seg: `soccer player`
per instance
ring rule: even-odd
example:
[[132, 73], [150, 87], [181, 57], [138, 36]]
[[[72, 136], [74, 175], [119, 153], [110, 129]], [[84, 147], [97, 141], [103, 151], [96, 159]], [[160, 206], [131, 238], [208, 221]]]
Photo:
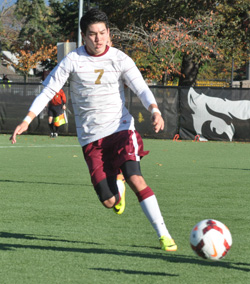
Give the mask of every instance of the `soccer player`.
[[114, 208], [115, 213], [122, 214], [125, 208], [125, 186], [123, 176], [130, 187], [136, 195], [143, 211], [156, 232], [162, 249], [168, 251], [176, 251], [177, 247], [166, 226], [153, 190], [148, 186], [142, 175], [140, 168], [140, 159], [149, 153], [143, 149], [143, 142], [140, 135], [135, 129], [133, 118], [125, 106], [124, 85], [128, 86], [140, 99], [145, 108], [151, 113], [153, 128], [156, 133], [164, 129], [164, 122], [154, 97], [132, 59], [118, 49], [109, 46], [109, 22], [106, 14], [97, 9], [90, 9], [81, 19], [80, 24], [84, 45], [69, 53], [52, 71], [44, 81], [44, 88], [40, 95], [35, 99], [22, 123], [18, 125], [10, 139], [12, 143], [16, 143], [16, 136], [27, 130], [30, 123], [43, 109], [46, 105], [64, 85], [70, 77], [70, 91], [75, 117], [78, 140], [82, 148], [84, 157], [88, 166], [93, 186], [102, 204], [108, 208]]

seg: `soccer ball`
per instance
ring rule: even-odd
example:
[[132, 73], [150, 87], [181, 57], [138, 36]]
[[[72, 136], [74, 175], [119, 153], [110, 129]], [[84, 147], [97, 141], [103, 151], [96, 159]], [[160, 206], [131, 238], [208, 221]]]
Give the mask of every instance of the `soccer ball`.
[[201, 221], [194, 226], [191, 232], [190, 237], [190, 244], [194, 252], [199, 256], [206, 259], [219, 260], [226, 256], [231, 247], [232, 243], [232, 239], [231, 234], [228, 228], [224, 224], [219, 221], [211, 219], [207, 219]]

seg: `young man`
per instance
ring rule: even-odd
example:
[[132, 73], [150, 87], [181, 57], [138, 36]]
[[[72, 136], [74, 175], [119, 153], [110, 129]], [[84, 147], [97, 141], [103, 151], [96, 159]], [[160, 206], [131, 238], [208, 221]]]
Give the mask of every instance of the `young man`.
[[146, 183], [140, 171], [140, 158], [148, 154], [143, 148], [143, 143], [139, 133], [135, 130], [133, 118], [125, 106], [124, 85], [128, 86], [140, 99], [147, 110], [151, 113], [153, 128], [156, 133], [164, 128], [164, 122], [153, 95], [143, 79], [141, 74], [132, 59], [118, 49], [108, 46], [109, 40], [109, 25], [107, 15], [97, 9], [90, 9], [82, 18], [80, 24], [83, 38], [85, 45], [78, 48], [67, 55], [53, 70], [43, 83], [45, 87], [40, 95], [36, 98], [31, 106], [27, 115], [21, 124], [17, 126], [11, 138], [12, 143], [16, 143], [16, 136], [27, 130], [30, 122], [41, 112], [44, 107], [62, 87], [70, 76], [71, 97], [75, 116], [77, 134], [90, 174], [94, 188], [100, 200], [105, 207], [114, 209], [117, 214], [122, 214], [125, 208], [125, 189], [123, 177], [137, 196], [144, 213], [157, 233], [162, 249], [168, 251], [176, 251], [177, 247], [166, 227], [153, 191]]
[[61, 88], [52, 99], [52, 100], [49, 101], [48, 106], [48, 122], [51, 133], [50, 136], [51, 138], [56, 137], [58, 136], [58, 132], [59, 128], [62, 124], [66, 124], [65, 123], [64, 115], [62, 118], [62, 113], [63, 115], [64, 111], [66, 108], [65, 103], [66, 105], [66, 96], [63, 90]]

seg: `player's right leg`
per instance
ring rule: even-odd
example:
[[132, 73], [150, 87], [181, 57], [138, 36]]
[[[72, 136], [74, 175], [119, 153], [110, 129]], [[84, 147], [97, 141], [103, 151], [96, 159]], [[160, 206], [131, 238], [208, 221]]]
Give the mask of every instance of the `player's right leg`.
[[125, 180], [123, 174], [118, 174], [117, 177], [116, 181], [118, 189], [120, 199], [119, 200], [115, 205], [113, 208], [115, 213], [119, 215], [120, 215], [124, 212], [125, 208], [125, 191], [126, 193]]
[[94, 186], [94, 187], [99, 199], [106, 208], [114, 208], [114, 211], [118, 214], [122, 214], [125, 208], [125, 189], [124, 182], [120, 176], [118, 181], [116, 176], [111, 176], [104, 179]]
[[113, 166], [112, 162], [113, 160], [112, 151], [110, 151], [110, 148], [99, 146], [105, 143], [104, 138], [97, 141], [91, 143], [87, 145], [82, 148], [86, 163], [87, 163], [91, 178], [92, 183], [99, 198], [99, 199], [106, 208], [111, 208], [116, 207], [114, 211], [118, 214], [122, 214], [125, 208], [125, 182], [123, 177], [120, 173], [119, 169]]

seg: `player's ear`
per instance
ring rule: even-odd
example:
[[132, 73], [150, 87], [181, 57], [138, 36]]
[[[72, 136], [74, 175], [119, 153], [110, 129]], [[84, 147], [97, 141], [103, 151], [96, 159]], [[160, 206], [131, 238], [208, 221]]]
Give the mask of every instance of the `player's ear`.
[[81, 32], [82, 40], [82, 44], [84, 44], [85, 40], [85, 36], [83, 32]]

